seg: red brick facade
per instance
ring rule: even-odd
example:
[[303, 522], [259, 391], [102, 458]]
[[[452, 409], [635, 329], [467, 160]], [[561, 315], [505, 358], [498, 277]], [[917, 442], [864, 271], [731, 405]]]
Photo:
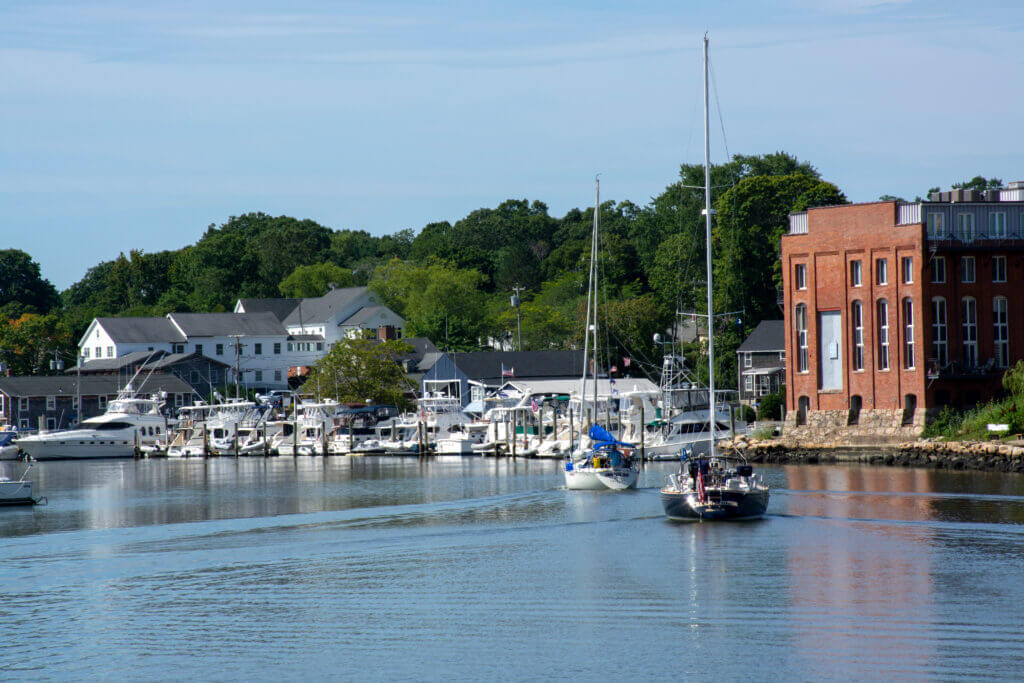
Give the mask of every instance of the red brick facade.
[[[955, 205], [923, 204], [916, 222], [900, 225], [896, 201], [809, 209], [806, 215], [806, 234], [783, 235], [781, 252], [785, 303], [787, 408], [791, 411], [827, 411], [872, 410], [903, 411], [907, 423], [923, 424], [924, 411], [948, 404], [963, 407], [999, 394], [1004, 363], [1024, 357], [1024, 301], [1024, 256], [1010, 245], [1013, 240], [928, 240], [924, 216], [932, 205], [950, 212]], [[823, 331], [819, 329], [823, 313], [838, 311], [842, 336], [837, 360], [834, 350], [822, 349]], [[797, 306], [806, 306], [806, 368], [801, 368]], [[881, 359], [883, 327], [879, 302], [884, 300], [889, 341], [887, 363]], [[861, 369], [857, 365], [856, 303], [860, 304], [863, 344]], [[838, 362], [842, 388], [823, 388], [823, 371], [833, 372]], [[974, 281], [963, 282], [959, 263], [962, 256], [973, 258]], [[941, 349], [942, 326], [936, 327], [936, 306], [945, 306], [945, 358]], [[934, 260], [944, 258], [945, 282], [935, 283]], [[1005, 307], [1007, 321], [1002, 333], [996, 329], [996, 307]], [[996, 335], [1008, 336], [1008, 353], [995, 343]], [[878, 260], [885, 259], [885, 282], [879, 282]], [[853, 283], [855, 261], [860, 261], [860, 284]], [[1006, 257], [997, 270], [994, 261], [997, 256]]]

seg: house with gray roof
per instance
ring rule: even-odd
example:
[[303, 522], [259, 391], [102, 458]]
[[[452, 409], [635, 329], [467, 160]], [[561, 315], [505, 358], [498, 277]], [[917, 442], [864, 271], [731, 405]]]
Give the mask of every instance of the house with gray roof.
[[740, 402], [750, 405], [756, 404], [762, 396], [779, 391], [784, 386], [785, 370], [785, 335], [784, 320], [766, 320], [759, 323], [747, 338], [737, 349], [737, 364], [739, 395]]
[[434, 387], [441, 381], [451, 382], [453, 393], [459, 396], [464, 407], [473, 401], [481, 401], [490, 392], [496, 390], [506, 382], [515, 379], [526, 381], [579, 379], [583, 370], [583, 351], [556, 351], [547, 350], [512, 352], [492, 351], [470, 352], [448, 352], [440, 354], [421, 378], [421, 390], [425, 390], [425, 382], [430, 381]]
[[231, 380], [231, 365], [195, 352], [187, 353], [170, 353], [160, 350], [150, 351], [137, 351], [113, 358], [95, 359], [82, 363], [80, 368], [67, 368], [64, 374], [99, 375], [114, 375], [126, 381], [140, 371], [145, 374], [152, 372], [173, 375], [189, 385], [200, 396], [210, 396], [218, 388], [227, 393], [228, 385]]

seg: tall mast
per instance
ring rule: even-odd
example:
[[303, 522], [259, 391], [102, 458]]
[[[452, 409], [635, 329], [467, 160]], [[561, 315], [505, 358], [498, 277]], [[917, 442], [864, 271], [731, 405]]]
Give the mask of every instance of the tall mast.
[[705, 206], [704, 211], [706, 227], [707, 308], [708, 351], [709, 373], [709, 411], [710, 455], [715, 455], [715, 416], [715, 365], [713, 327], [712, 274], [712, 224], [710, 161], [709, 82], [708, 51], [709, 39], [705, 33], [703, 45], [704, 79], [704, 114], [705, 170]]
[[596, 424], [598, 419], [598, 356], [597, 352], [598, 336], [598, 300], [597, 269], [600, 201], [599, 177], [595, 177], [595, 207], [593, 223], [591, 271], [591, 281], [593, 289], [593, 300], [594, 312], [592, 352], [593, 356], [593, 368], [592, 372], [594, 388], [593, 423]]

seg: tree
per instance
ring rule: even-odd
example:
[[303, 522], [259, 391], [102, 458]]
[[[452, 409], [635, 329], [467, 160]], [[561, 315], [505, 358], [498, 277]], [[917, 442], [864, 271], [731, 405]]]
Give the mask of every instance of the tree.
[[303, 265], [296, 267], [289, 276], [282, 280], [279, 286], [279, 290], [284, 296], [293, 298], [316, 297], [323, 296], [333, 284], [339, 287], [349, 287], [353, 285], [353, 277], [351, 272], [332, 263], [320, 263], [311, 265]]
[[303, 387], [304, 391], [334, 398], [340, 402], [390, 404], [406, 407], [405, 390], [416, 387], [407, 377], [396, 359], [413, 352], [412, 347], [403, 342], [395, 340], [382, 341], [352, 338], [346, 338], [333, 345], [327, 354], [315, 363], [307, 377]]
[[999, 189], [1002, 188], [1003, 183], [1001, 179], [995, 178], [987, 179], [983, 176], [977, 175], [969, 180], [951, 184], [953, 189], [958, 189], [975, 190], [979, 191]]
[[24, 312], [45, 313], [58, 304], [59, 300], [56, 290], [50, 282], [41, 276], [39, 265], [26, 252], [15, 249], [0, 250], [0, 308], [10, 317], [16, 317]]
[[427, 265], [417, 265], [394, 259], [377, 269], [369, 286], [381, 296], [386, 304], [406, 319], [407, 334], [427, 337], [446, 350], [471, 350], [479, 348], [479, 339], [483, 330], [485, 314], [485, 298], [481, 290], [483, 279], [478, 271], [455, 268], [446, 263], [434, 262]]
[[12, 374], [50, 374], [49, 361], [54, 358], [54, 350], [66, 357], [75, 358], [76, 354], [70, 331], [65, 323], [54, 313], [45, 315], [26, 313], [16, 319], [0, 322], [0, 362], [5, 363]]

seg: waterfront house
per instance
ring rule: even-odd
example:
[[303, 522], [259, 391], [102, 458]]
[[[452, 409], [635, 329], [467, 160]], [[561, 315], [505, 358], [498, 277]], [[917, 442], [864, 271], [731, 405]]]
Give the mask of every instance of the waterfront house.
[[776, 392], [784, 385], [785, 369], [785, 336], [783, 320], [766, 320], [759, 323], [751, 333], [737, 349], [737, 365], [739, 397], [741, 403], [752, 405], [757, 403], [761, 397]]
[[459, 397], [464, 407], [472, 401], [481, 401], [489, 393], [496, 390], [507, 381], [514, 379], [526, 380], [557, 379], [579, 379], [583, 370], [583, 351], [532, 351], [510, 352], [489, 351], [473, 352], [445, 352], [434, 358], [434, 362], [421, 378], [421, 390], [425, 381], [431, 381], [436, 389], [438, 381], [450, 382], [449, 394]]
[[[34, 375], [0, 377], [0, 425], [7, 424], [23, 429], [43, 428], [49, 430], [69, 428], [78, 422], [77, 400], [80, 395], [82, 420], [104, 413], [108, 404], [125, 385], [124, 379], [112, 374], [66, 375], [49, 376]], [[170, 408], [192, 405], [195, 394], [190, 386], [177, 377], [167, 374], [155, 373], [136, 380], [135, 385], [139, 393], [146, 395], [166, 393], [166, 404]], [[80, 391], [77, 385], [80, 378]]]
[[99, 374], [114, 375], [126, 381], [141, 370], [143, 374], [153, 372], [174, 375], [190, 386], [197, 395], [210, 396], [218, 388], [226, 394], [231, 377], [231, 366], [227, 363], [210, 358], [194, 351], [190, 353], [171, 353], [161, 350], [152, 351], [134, 351], [118, 357], [95, 359], [82, 363], [80, 368], [67, 368], [65, 374], [95, 375]]

